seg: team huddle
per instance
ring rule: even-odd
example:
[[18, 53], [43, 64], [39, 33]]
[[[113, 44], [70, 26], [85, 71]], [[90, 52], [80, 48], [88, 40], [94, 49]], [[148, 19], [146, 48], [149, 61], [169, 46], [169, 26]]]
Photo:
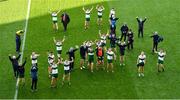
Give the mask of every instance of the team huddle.
[[[116, 29], [116, 24], [119, 18], [116, 17], [116, 12], [114, 8], [111, 8], [109, 15], [109, 29], [107, 29], [107, 32], [103, 32], [100, 30], [96, 31], [99, 35], [96, 40], [89, 40], [85, 41], [80, 45], [75, 45], [74, 47], [70, 47], [68, 51], [64, 53], [68, 54], [68, 58], [64, 59], [64, 57], [62, 57], [64, 42], [66, 42], [66, 38], [64, 35], [63, 39], [57, 39], [53, 36], [52, 41], [53, 41], [57, 52], [55, 53], [51, 51], [47, 52], [48, 73], [51, 80], [51, 87], [53, 88], [57, 87], [58, 73], [59, 75], [58, 67], [60, 64], [64, 66], [64, 72], [62, 80], [62, 86], [67, 81], [69, 85], [71, 85], [70, 78], [70, 74], [74, 69], [75, 57], [75, 53], [79, 50], [80, 57], [79, 61], [81, 70], [85, 69], [89, 69], [93, 74], [95, 67], [97, 70], [101, 68], [107, 72], [115, 73], [113, 64], [115, 61], [119, 63], [120, 66], [125, 66], [125, 53], [126, 47], [129, 51], [134, 49], [134, 32], [128, 26], [125, 21], [120, 29], [121, 36], [117, 36]], [[18, 78], [18, 81], [23, 84], [25, 83], [25, 66], [27, 58], [25, 60], [23, 64], [19, 63], [19, 59], [21, 55], [20, 51], [21, 39], [21, 35], [25, 32], [22, 30], [16, 32], [16, 52], [20, 55], [17, 57], [10, 54], [9, 58], [12, 63], [15, 77]], [[152, 52], [158, 54], [157, 71], [160, 72], [164, 71], [164, 60], [166, 53], [165, 51], [161, 49], [158, 52], [158, 44], [164, 39], [158, 35], [158, 32], [154, 32], [154, 34], [149, 37], [153, 38], [153, 45]], [[31, 87], [32, 91], [37, 91], [38, 71], [38, 57], [41, 55], [35, 52], [30, 55], [31, 63], [32, 63], [31, 72], [32, 83]], [[143, 50], [137, 58], [137, 72], [139, 77], [144, 77], [144, 67], [146, 63], [146, 56]], [[91, 15], [91, 11], [92, 11], [94, 7], [88, 8], [83, 7], [82, 9], [85, 14], [85, 20], [84, 29], [87, 30], [90, 28]], [[103, 16], [103, 12], [105, 9], [103, 5], [96, 5], [97, 15], [97, 25], [102, 26]], [[138, 38], [143, 37], [144, 29], [143, 31], [144, 24], [147, 19], [146, 16], [144, 20], [142, 18], [136, 17], [138, 24]], [[56, 32], [58, 29], [58, 15], [61, 11], [54, 11], [48, 10], [52, 17], [53, 28]], [[64, 12], [60, 17], [64, 27], [64, 31], [67, 31], [67, 26], [70, 21], [70, 16]], [[118, 55], [119, 53], [119, 61], [117, 61]], [[118, 47], [118, 50], [115, 48]], [[56, 53], [57, 55], [57, 60], [56, 57]]]

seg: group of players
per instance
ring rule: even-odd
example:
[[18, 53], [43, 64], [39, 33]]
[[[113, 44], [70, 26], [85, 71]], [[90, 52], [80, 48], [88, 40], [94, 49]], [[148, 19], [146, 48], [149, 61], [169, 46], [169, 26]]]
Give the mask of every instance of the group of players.
[[[53, 40], [56, 47], [58, 60], [54, 59], [56, 58], [53, 52], [49, 51], [48, 52], [48, 62], [49, 66], [48, 68], [49, 78], [51, 78], [51, 87], [56, 87], [57, 85], [58, 73], [58, 65], [61, 64], [64, 66], [64, 73], [63, 75], [62, 86], [67, 79], [69, 85], [71, 84], [70, 81], [70, 74], [72, 70], [73, 72], [74, 67], [75, 57], [75, 53], [79, 48], [81, 60], [80, 61], [80, 70], [84, 69], [86, 65], [85, 64], [87, 63], [88, 68], [93, 74], [94, 70], [95, 55], [97, 56], [96, 67], [97, 71], [100, 67], [104, 70], [106, 69], [107, 72], [114, 72], [114, 68], [113, 63], [116, 59], [117, 57], [117, 53], [116, 46], [120, 47], [119, 48], [120, 57], [120, 66], [125, 66], [124, 60], [125, 51], [126, 47], [129, 49], [133, 49], [134, 35], [133, 30], [129, 29], [126, 23], [123, 24], [121, 28], [121, 37], [117, 37], [116, 32], [116, 22], [119, 18], [116, 17], [115, 10], [113, 7], [110, 11], [109, 18], [109, 23], [110, 27], [107, 32], [102, 33], [100, 29], [99, 32], [99, 36], [97, 40], [93, 41], [85, 41], [79, 46], [72, 47], [65, 53], [69, 55], [69, 59], [65, 59], [61, 56], [63, 48], [63, 44], [65, 41], [65, 37], [61, 40], [57, 40], [54, 36]], [[32, 79], [32, 84], [31, 88], [32, 90], [37, 89], [37, 82], [38, 62], [37, 60], [40, 55], [34, 52], [32, 52], [31, 57], [30, 57], [32, 61], [31, 73]], [[9, 55], [9, 58], [12, 62], [16, 78], [18, 73], [19, 79], [23, 81], [24, 84], [24, 67], [26, 63], [26, 59], [23, 64], [18, 64], [18, 60], [20, 57], [20, 55], [17, 57]], [[142, 51], [138, 57], [137, 60], [138, 77], [144, 77], [144, 66], [146, 62], [146, 56], [144, 52]], [[158, 72], [164, 71], [164, 65], [163, 65], [166, 52], [161, 49], [158, 53], [157, 49], [157, 45], [155, 43], [153, 47], [153, 52], [158, 54]], [[93, 11], [93, 7], [90, 9], [85, 9], [83, 6], [83, 10], [85, 13], [85, 29], [88, 29], [90, 24], [90, 16], [92, 9]], [[101, 5], [97, 5], [96, 9], [97, 9], [98, 18], [97, 19], [97, 23], [98, 25], [102, 25], [103, 11], [105, 8]], [[142, 36], [143, 38], [143, 27], [144, 23], [147, 19], [143, 20], [142, 19], [137, 17], [138, 25], [139, 23], [138, 37]], [[57, 30], [58, 30], [57, 18], [59, 11], [57, 12], [49, 12], [52, 13], [53, 28]], [[160, 41], [160, 39], [156, 31], [153, 36], [153, 40]], [[107, 65], [105, 68], [104, 59], [105, 55], [107, 59]], [[107, 43], [107, 40], [109, 40], [109, 43]], [[95, 45], [95, 49], [93, 48], [94, 46], [92, 45]], [[110, 46], [106, 45], [110, 44]], [[106, 48], [109, 47], [111, 48]], [[17, 67], [16, 69], [14, 68]]]

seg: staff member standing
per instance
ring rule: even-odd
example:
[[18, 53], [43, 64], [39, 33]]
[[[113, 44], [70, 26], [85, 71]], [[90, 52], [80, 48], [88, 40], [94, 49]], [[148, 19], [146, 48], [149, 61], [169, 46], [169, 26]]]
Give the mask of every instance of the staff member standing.
[[33, 64], [31, 68], [31, 75], [32, 81], [31, 88], [32, 92], [37, 91], [37, 87], [38, 75], [38, 68], [36, 64]]
[[18, 78], [18, 61], [21, 55], [20, 56], [20, 53], [18, 57], [14, 56], [11, 57], [11, 54], [9, 54], [9, 59], [11, 62], [13, 67], [14, 75], [15, 78]]
[[63, 23], [64, 31], [68, 30], [67, 29], [67, 26], [70, 21], [70, 17], [69, 16], [65, 11], [61, 16], [61, 22]]
[[121, 28], [122, 29], [120, 29], [122, 34], [121, 35], [120, 42], [124, 36], [124, 41], [126, 41], [126, 37], [129, 29], [126, 23], [124, 23]]
[[128, 51], [130, 48], [133, 49], [134, 36], [132, 30], [130, 29], [127, 35], [128, 37], [128, 42], [127, 47], [128, 45]]
[[143, 39], [143, 34], [144, 22], [145, 22], [147, 18], [145, 17], [144, 21], [142, 18], [140, 18], [136, 17], [138, 24], [138, 37], [140, 37], [140, 33]]
[[154, 33], [155, 34], [150, 37], [153, 38], [153, 46], [152, 51], [154, 54], [154, 49], [156, 52], [158, 47], [159, 37], [158, 32], [154, 32]]
[[20, 30], [16, 32], [16, 52], [19, 53], [20, 53], [21, 40], [21, 35], [25, 32], [22, 30]]
[[73, 70], [74, 66], [75, 54], [75, 53], [78, 49], [80, 47], [76, 46], [75, 48], [71, 47], [67, 53], [65, 53], [69, 55], [69, 61], [73, 61], [70, 63], [70, 70]]

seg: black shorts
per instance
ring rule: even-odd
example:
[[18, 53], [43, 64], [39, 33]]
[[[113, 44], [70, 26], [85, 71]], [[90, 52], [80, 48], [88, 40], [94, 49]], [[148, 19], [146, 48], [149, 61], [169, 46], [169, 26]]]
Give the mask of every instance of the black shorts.
[[58, 21], [53, 21], [54, 24], [58, 23], [56, 22]]
[[123, 52], [121, 51], [120, 51], [120, 56], [124, 56], [125, 54], [124, 50]]
[[81, 59], [85, 60], [86, 58], [86, 57], [81, 55]]
[[62, 53], [62, 50], [57, 50], [57, 53], [60, 54]]
[[70, 73], [70, 70], [64, 70], [64, 74], [66, 75]]
[[24, 78], [24, 74], [19, 74], [19, 78]]
[[98, 18], [102, 18], [102, 16], [98, 15]]
[[104, 57], [103, 56], [99, 56], [98, 59], [98, 61], [103, 61], [104, 59]]

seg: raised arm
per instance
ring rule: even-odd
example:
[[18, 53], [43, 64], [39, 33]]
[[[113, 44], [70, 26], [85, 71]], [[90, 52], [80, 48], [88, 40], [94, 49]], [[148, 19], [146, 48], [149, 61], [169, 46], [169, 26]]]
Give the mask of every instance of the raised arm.
[[59, 14], [61, 11], [62, 10], [59, 10], [55, 13]]
[[101, 34], [101, 30], [99, 30], [99, 36], [103, 35]]
[[21, 56], [21, 55], [20, 53], [16, 59], [19, 60], [19, 59]]
[[65, 40], [65, 36], [64, 36], [62, 42], [61, 40], [62, 44]]
[[92, 9], [91, 7], [90, 12], [92, 11], [94, 7], [92, 5]]
[[97, 5], [96, 8], [98, 10], [99, 5]]
[[12, 61], [11, 54], [9, 54], [9, 60]]
[[110, 31], [109, 30], [108, 28], [106, 35], [106, 37], [109, 36]]
[[148, 17], [144, 17], [146, 18], [142, 21], [145, 22], [147, 18]]
[[56, 43], [57, 42], [54, 36], [53, 39], [54, 43]]
[[84, 7], [82, 8], [85, 13], [86, 11], [86, 9]]
[[139, 17], [137, 16], [136, 18], [139, 23]]
[[21, 65], [24, 67], [26, 63], [27, 58], [26, 56], [24, 63]]
[[52, 12], [50, 8], [48, 12], [51, 14], [52, 14]]
[[105, 10], [104, 6], [102, 4], [101, 8], [102, 6], [102, 10]]

